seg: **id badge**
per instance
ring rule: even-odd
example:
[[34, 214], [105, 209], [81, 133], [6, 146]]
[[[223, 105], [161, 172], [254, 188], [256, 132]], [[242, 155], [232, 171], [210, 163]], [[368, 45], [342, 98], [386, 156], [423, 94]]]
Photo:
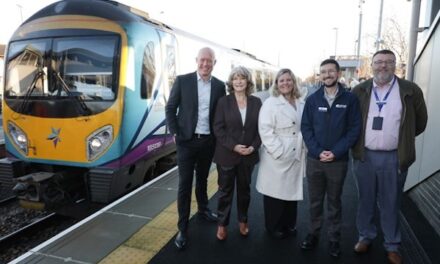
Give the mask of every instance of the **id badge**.
[[375, 130], [382, 130], [383, 121], [383, 117], [378, 116], [373, 118], [372, 129]]

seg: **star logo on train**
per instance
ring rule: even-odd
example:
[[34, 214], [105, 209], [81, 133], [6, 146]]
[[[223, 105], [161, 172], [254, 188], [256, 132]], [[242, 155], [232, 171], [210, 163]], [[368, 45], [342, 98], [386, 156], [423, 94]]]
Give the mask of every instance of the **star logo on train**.
[[47, 138], [47, 140], [52, 140], [55, 148], [56, 148], [56, 147], [59, 141], [60, 143], [61, 141], [61, 140], [59, 136], [61, 129], [62, 128], [57, 129], [52, 127], [51, 129], [51, 133]]

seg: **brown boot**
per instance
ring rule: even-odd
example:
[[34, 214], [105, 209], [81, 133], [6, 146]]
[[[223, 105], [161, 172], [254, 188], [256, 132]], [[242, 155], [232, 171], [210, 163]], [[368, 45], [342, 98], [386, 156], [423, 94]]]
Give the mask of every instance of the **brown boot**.
[[387, 258], [389, 263], [392, 264], [401, 264], [402, 262], [402, 258], [398, 252], [396, 252], [390, 251], [389, 253], [388, 251]]
[[359, 241], [359, 243], [358, 241], [354, 247], [354, 249], [355, 253], [359, 254], [363, 254], [368, 252], [370, 245], [365, 242], [361, 241]]
[[217, 231], [217, 235], [216, 235], [218, 240], [222, 241], [226, 240], [227, 236], [227, 231], [226, 226], [223, 226], [219, 225]]
[[248, 224], [249, 223], [244, 223], [240, 222], [239, 225], [239, 230], [241, 235], [244, 236], [248, 236], [249, 231]]

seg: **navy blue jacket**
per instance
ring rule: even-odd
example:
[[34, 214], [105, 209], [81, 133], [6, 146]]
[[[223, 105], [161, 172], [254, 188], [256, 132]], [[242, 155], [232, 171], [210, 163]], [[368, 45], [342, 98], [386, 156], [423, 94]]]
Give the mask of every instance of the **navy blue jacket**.
[[335, 155], [335, 160], [348, 160], [348, 151], [356, 142], [360, 134], [361, 126], [361, 117], [359, 103], [357, 97], [353, 94], [348, 92], [339, 85], [338, 92], [331, 108], [324, 96], [324, 86], [321, 86], [320, 89], [308, 97], [304, 108], [301, 125], [301, 129], [305, 143], [308, 149], [308, 156], [314, 159], [318, 159], [321, 152], [325, 150], [330, 151]]

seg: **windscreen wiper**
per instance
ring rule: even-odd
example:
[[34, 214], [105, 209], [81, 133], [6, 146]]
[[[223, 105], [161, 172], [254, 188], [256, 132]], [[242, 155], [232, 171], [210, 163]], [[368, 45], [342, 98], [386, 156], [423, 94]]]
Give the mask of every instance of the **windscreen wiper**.
[[[19, 107], [19, 113], [25, 113], [26, 107], [28, 103], [30, 100], [31, 95], [35, 89], [37, 85], [36, 85], [38, 80], [41, 78], [43, 78], [44, 78], [45, 74], [44, 70], [40, 67], [38, 67], [37, 71], [32, 81], [30, 86], [27, 91]], [[45, 79], [43, 79], [42, 84], [44, 86], [44, 80]], [[44, 91], [44, 87], [41, 88], [43, 88]]]
[[[73, 98], [77, 103], [78, 104], [75, 104], [80, 111], [82, 115], [87, 115], [91, 113], [90, 109], [88, 107], [81, 96], [80, 95], [76, 95], [71, 91], [69, 87], [61, 76], [59, 72], [53, 71], [53, 73], [57, 79], [61, 84], [61, 88], [65, 91], [69, 98]], [[60, 94], [60, 89], [58, 94]]]

